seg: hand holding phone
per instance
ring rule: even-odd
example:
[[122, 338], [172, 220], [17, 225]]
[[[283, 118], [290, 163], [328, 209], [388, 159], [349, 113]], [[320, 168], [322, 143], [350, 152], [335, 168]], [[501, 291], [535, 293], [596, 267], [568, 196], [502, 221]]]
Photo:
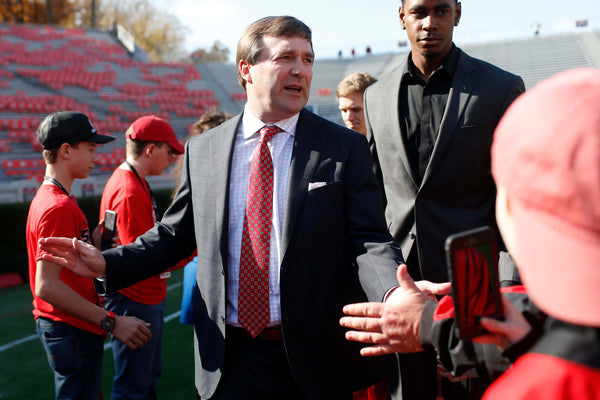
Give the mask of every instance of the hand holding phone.
[[113, 240], [116, 230], [116, 225], [117, 215], [115, 211], [110, 210], [106, 210], [104, 217], [104, 225], [102, 231], [101, 247], [103, 251], [104, 250], [112, 248]]
[[452, 284], [452, 289], [457, 327], [460, 337], [464, 340], [469, 340], [486, 332], [480, 323], [480, 318], [484, 316], [502, 319], [502, 303], [499, 290], [498, 265], [498, 253], [494, 230], [487, 226], [452, 235], [448, 237], [445, 248], [449, 274]]

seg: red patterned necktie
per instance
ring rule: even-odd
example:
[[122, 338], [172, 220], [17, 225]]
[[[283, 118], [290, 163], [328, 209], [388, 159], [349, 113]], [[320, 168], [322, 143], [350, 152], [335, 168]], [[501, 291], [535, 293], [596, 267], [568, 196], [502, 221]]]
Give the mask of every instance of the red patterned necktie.
[[266, 326], [270, 321], [269, 298], [269, 276], [270, 238], [272, 217], [273, 181], [273, 165], [268, 143], [275, 134], [282, 130], [275, 126], [265, 126], [260, 131], [260, 138], [251, 163], [243, 231], [240, 264], [238, 308], [238, 322], [255, 338]]

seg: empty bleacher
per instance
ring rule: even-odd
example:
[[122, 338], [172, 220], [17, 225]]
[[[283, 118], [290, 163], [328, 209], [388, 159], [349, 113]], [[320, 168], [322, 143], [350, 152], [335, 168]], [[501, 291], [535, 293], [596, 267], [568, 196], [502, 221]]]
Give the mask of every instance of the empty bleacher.
[[[581, 35], [573, 34], [557, 35], [545, 37], [535, 37], [528, 39], [465, 46], [464, 50], [474, 57], [482, 59], [509, 71], [519, 75], [524, 79], [527, 88], [531, 88], [540, 81], [562, 71], [579, 67], [594, 67], [592, 60], [588, 55], [588, 51], [582, 40]], [[597, 44], [600, 48], [600, 39]]]
[[[187, 137], [189, 126], [208, 108], [216, 106], [235, 115], [243, 109], [247, 97], [238, 82], [235, 64], [148, 63], [138, 50], [131, 56], [110, 32], [18, 24], [0, 24], [0, 202], [12, 201], [13, 197], [5, 194], [2, 188], [19, 185], [20, 201], [29, 197], [43, 175], [44, 168], [35, 131], [42, 117], [60, 109], [77, 110], [88, 114], [99, 132], [116, 136], [116, 141], [99, 147], [98, 164], [89, 180], [74, 187], [75, 194], [100, 193], [110, 172], [124, 160], [124, 132], [132, 121], [141, 115], [155, 114], [169, 121], [182, 142]], [[458, 45], [467, 53], [522, 76], [527, 88], [556, 73], [571, 68], [587, 66], [600, 68], [600, 33], [584, 32], [490, 43]], [[322, 116], [341, 124], [335, 89], [339, 81], [352, 72], [363, 71], [378, 77], [394, 68], [405, 53], [376, 54], [348, 59], [316, 59], [308, 107]], [[174, 183], [170, 177], [150, 178], [151, 184], [168, 187]]]
[[[562, 71], [579, 67], [591, 67], [600, 68], [600, 33], [585, 32], [545, 36], [538, 36], [525, 39], [485, 43], [458, 45], [471, 56], [487, 61], [522, 77], [527, 88], [531, 88], [540, 81]], [[339, 81], [352, 72], [366, 72], [376, 77], [390, 71], [408, 55], [404, 52], [400, 54], [382, 54], [346, 59], [315, 60], [314, 75], [309, 103], [315, 111], [323, 116], [341, 124], [342, 120], [338, 110], [335, 89]]]
[[76, 110], [87, 114], [100, 132], [114, 136], [118, 139], [99, 148], [98, 165], [91, 175], [105, 180], [112, 170], [124, 160], [124, 133], [131, 122], [142, 115], [155, 114], [169, 121], [181, 142], [186, 139], [189, 126], [207, 109], [219, 106], [220, 102], [203, 81], [201, 73], [190, 63], [148, 63], [132, 58], [109, 32], [14, 24], [0, 24], [0, 155], [3, 162], [0, 172], [0, 185], [20, 180], [39, 180], [44, 168], [35, 133], [41, 119], [49, 113], [59, 110]]

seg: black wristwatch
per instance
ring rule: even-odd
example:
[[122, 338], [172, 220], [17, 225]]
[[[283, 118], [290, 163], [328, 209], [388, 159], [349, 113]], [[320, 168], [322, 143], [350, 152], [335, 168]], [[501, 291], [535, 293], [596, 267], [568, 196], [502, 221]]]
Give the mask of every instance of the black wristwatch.
[[100, 323], [101, 329], [107, 332], [111, 332], [114, 329], [115, 325], [115, 316], [114, 312], [110, 311], [109, 310], [107, 316], [102, 319]]

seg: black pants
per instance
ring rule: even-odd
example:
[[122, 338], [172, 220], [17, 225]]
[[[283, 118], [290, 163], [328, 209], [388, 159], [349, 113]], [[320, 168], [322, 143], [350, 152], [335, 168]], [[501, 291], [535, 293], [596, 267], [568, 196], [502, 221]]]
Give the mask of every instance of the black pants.
[[425, 352], [404, 354], [399, 354], [402, 400], [435, 400], [437, 395], [437, 364], [435, 351], [426, 351]]
[[[319, 397], [305, 395], [295, 381], [291, 372], [282, 340], [266, 340], [256, 339], [242, 329], [238, 328], [227, 327], [226, 338], [226, 352], [223, 373], [216, 391], [211, 400], [279, 400], [297, 400], [318, 399]], [[352, 400], [352, 395], [350, 395], [335, 398], [335, 400]], [[327, 400], [332, 398], [328, 395]]]

